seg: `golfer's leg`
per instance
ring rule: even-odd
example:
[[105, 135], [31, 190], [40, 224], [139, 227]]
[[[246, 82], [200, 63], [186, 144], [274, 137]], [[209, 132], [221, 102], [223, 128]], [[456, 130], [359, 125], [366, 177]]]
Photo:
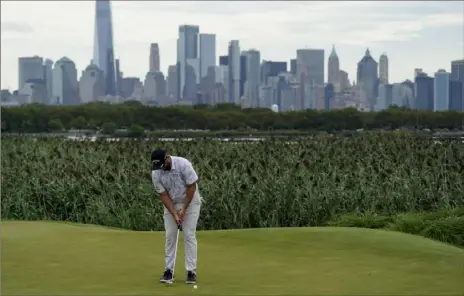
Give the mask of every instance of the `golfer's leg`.
[[176, 258], [175, 257], [176, 252], [177, 230], [178, 229], [174, 219], [170, 213], [164, 213], [165, 239], [165, 265], [166, 269], [169, 269], [173, 270]]
[[183, 233], [185, 249], [185, 266], [187, 271], [191, 271], [196, 272], [197, 264], [197, 248], [196, 229], [201, 207], [201, 203], [191, 203], [185, 214], [184, 218], [183, 227]]

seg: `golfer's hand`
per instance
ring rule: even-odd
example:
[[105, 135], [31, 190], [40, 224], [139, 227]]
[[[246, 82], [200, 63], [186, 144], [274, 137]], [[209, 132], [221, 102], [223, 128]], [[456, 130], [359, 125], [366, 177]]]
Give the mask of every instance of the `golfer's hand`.
[[181, 225], [182, 225], [182, 220], [178, 214], [179, 213], [175, 213], [175, 215], [173, 217], [175, 221], [178, 226]]
[[181, 220], [183, 221], [184, 219], [184, 213], [185, 215], [184, 209], [182, 209], [178, 211], [178, 214]]

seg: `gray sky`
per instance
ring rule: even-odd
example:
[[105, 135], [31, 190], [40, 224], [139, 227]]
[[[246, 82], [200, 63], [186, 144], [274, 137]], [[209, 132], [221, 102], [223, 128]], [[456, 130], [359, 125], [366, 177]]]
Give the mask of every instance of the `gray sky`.
[[[162, 71], [166, 74], [167, 67], [176, 62], [176, 40], [179, 24], [198, 24], [202, 33], [215, 33], [217, 37], [217, 56], [226, 54], [229, 40], [238, 39], [242, 50], [253, 48], [260, 50], [262, 59], [288, 61], [296, 56], [296, 48], [322, 48], [326, 50], [326, 60], [334, 43], [343, 69], [348, 71], [351, 80], [355, 79], [356, 65], [368, 47], [376, 60], [385, 51], [390, 59], [390, 81], [397, 82], [413, 78], [414, 68], [422, 68], [431, 75], [439, 68], [450, 69], [450, 61], [464, 57], [464, 1], [394, 1], [386, 2], [380, 1], [268, 2], [244, 2], [112, 1], [115, 56], [120, 58], [124, 76], [137, 76], [143, 79], [148, 69], [149, 43], [159, 42]], [[18, 81], [18, 57], [38, 55], [55, 61], [65, 55], [76, 63], [79, 77], [92, 58], [93, 50], [95, 1], [1, 1], [1, 87], [16, 89]]]

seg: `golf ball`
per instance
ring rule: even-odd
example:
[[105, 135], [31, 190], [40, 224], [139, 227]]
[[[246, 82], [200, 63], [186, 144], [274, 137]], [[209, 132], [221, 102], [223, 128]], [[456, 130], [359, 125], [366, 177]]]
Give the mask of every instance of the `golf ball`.
[[196, 289], [199, 287], [196, 285], [194, 285], [193, 288]]

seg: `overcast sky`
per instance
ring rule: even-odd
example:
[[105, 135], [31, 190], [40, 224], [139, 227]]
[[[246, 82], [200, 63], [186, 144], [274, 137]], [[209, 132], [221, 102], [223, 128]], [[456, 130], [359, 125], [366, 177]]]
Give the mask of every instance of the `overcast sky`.
[[[439, 68], [450, 70], [450, 60], [463, 59], [464, 51], [463, 39], [464, 35], [464, 3], [460, 1], [414, 1], [410, 2], [396, 1], [385, 2], [375, 1], [273, 2], [244, 2], [112, 1], [115, 56], [120, 58], [121, 70], [125, 76], [137, 76], [143, 79], [148, 69], [149, 43], [159, 42], [162, 72], [167, 72], [167, 67], [176, 62], [176, 41], [179, 24], [198, 24], [202, 33], [215, 33], [217, 37], [217, 56], [226, 54], [229, 40], [238, 39], [242, 50], [253, 48], [261, 50], [261, 59], [287, 61], [296, 56], [296, 48], [325, 48], [327, 59], [333, 43], [335, 44], [342, 68], [348, 72], [351, 80], [355, 79], [356, 66], [368, 46], [376, 61], [383, 52], [387, 53], [390, 63], [390, 81], [397, 82], [413, 78], [414, 68], [421, 67], [431, 75]], [[76, 63], [79, 77], [92, 58], [93, 50], [95, 3], [91, 1], [1, 1], [1, 88], [16, 89], [18, 82], [18, 57], [38, 55], [55, 61], [65, 55]]]

